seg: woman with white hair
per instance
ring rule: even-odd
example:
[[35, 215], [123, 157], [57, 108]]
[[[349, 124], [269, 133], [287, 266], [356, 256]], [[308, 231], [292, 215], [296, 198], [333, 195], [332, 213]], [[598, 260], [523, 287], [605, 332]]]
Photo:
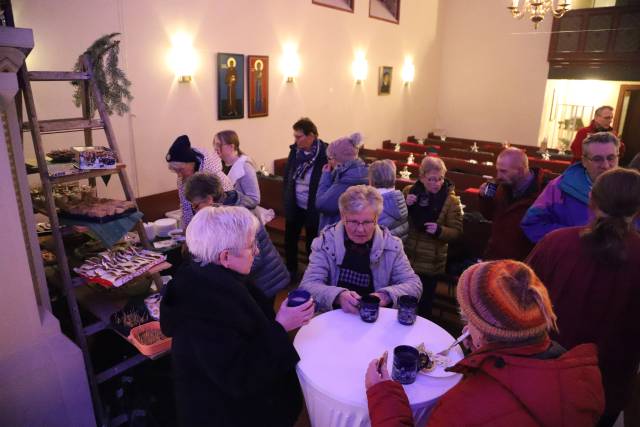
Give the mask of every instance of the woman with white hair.
[[392, 235], [399, 237], [404, 241], [406, 240], [409, 232], [408, 213], [408, 209], [402, 192], [395, 189], [396, 177], [396, 167], [393, 161], [386, 159], [375, 161], [369, 165], [369, 185], [374, 186], [383, 198], [383, 209], [378, 221], [379, 225], [387, 227]]
[[379, 227], [377, 221], [382, 209], [382, 198], [375, 188], [365, 185], [357, 185], [349, 188], [341, 195], [339, 201], [340, 221], [333, 225], [327, 226], [313, 242], [309, 263], [299, 287], [311, 293], [320, 311], [327, 311], [333, 308], [341, 308], [346, 312], [357, 313], [360, 297], [371, 294], [379, 297], [381, 306], [396, 305], [398, 297], [405, 295], [411, 295], [419, 298], [422, 291], [420, 280], [414, 272], [404, 252], [401, 240], [390, 233], [388, 229]]
[[405, 247], [412, 265], [422, 280], [424, 292], [418, 308], [419, 313], [424, 316], [430, 316], [433, 298], [437, 284], [438, 275], [444, 274], [447, 260], [448, 243], [456, 239], [462, 234], [463, 224], [463, 215], [460, 199], [455, 193], [453, 184], [445, 176], [447, 169], [441, 158], [427, 156], [421, 161], [418, 180], [415, 184], [405, 187], [403, 191], [406, 196], [406, 202], [409, 208], [410, 231]]
[[258, 221], [252, 213], [241, 207], [206, 207], [199, 210], [186, 230], [186, 242], [193, 259], [182, 266], [168, 285], [161, 303], [161, 326], [164, 334], [173, 337], [172, 350], [178, 417], [181, 425], [252, 426], [292, 426], [296, 421], [302, 402], [295, 370], [299, 358], [286, 333], [310, 321], [314, 311], [313, 299], [297, 307], [288, 307], [286, 299], [276, 315], [263, 294], [246, 279], [258, 250], [255, 239]]
[[357, 156], [362, 145], [362, 136], [359, 132], [346, 137], [342, 137], [330, 143], [327, 149], [328, 163], [323, 167], [316, 197], [316, 207], [320, 213], [319, 230], [322, 230], [325, 226], [336, 223], [340, 219], [338, 203], [339, 198], [348, 187], [367, 183], [367, 165]]
[[233, 185], [223, 171], [221, 160], [217, 153], [209, 151], [202, 151], [196, 148], [193, 148], [187, 135], [180, 135], [172, 144], [165, 158], [168, 163], [168, 169], [177, 174], [177, 185], [179, 198], [182, 214], [182, 226], [187, 227], [194, 214], [194, 210], [184, 194], [184, 184], [187, 178], [198, 172], [205, 172], [215, 174], [221, 181], [225, 192], [233, 189]]

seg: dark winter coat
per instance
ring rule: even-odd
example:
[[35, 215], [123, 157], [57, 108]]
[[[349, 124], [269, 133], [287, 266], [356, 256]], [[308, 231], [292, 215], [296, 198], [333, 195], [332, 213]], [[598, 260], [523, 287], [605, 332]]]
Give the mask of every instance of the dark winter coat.
[[300, 409], [301, 399], [295, 368], [299, 358], [284, 328], [274, 320], [273, 310], [259, 290], [246, 282], [246, 277], [215, 264], [203, 266], [194, 261], [184, 264], [169, 283], [161, 303], [161, 326], [164, 334], [173, 337], [172, 354], [179, 423], [185, 426], [216, 426], [221, 427], [264, 426], [281, 427], [293, 425]]
[[492, 221], [491, 235], [485, 251], [484, 258], [488, 260], [507, 259], [512, 259], [520, 261], [524, 260], [534, 246], [524, 233], [520, 226], [522, 219], [529, 208], [537, 198], [540, 193], [551, 179], [550, 172], [543, 169], [531, 168], [534, 178], [529, 186], [519, 198], [514, 199], [511, 187], [499, 185], [494, 198], [479, 196], [479, 208], [484, 217]]
[[543, 238], [533, 250], [527, 261], [546, 286], [558, 318], [559, 334], [556, 338], [560, 344], [568, 348], [587, 342], [595, 343], [598, 347], [599, 360], [606, 398], [606, 413], [616, 413], [623, 409], [630, 397], [632, 385], [640, 360], [640, 323], [637, 318], [640, 311], [640, 236], [634, 232], [625, 239], [627, 259], [622, 265], [612, 265], [596, 258], [580, 238], [583, 227], [572, 227], [554, 231]]
[[[283, 195], [285, 215], [286, 219], [290, 221], [294, 221], [297, 204], [296, 199], [296, 182], [293, 176], [295, 172], [294, 166], [296, 157], [297, 147], [295, 143], [290, 146], [290, 151], [285, 168], [283, 185], [284, 191]], [[306, 221], [307, 224], [317, 224], [319, 221], [319, 214], [315, 208], [316, 204], [315, 202], [318, 189], [322, 168], [327, 162], [326, 150], [328, 145], [318, 138], [320, 152], [313, 166], [310, 182], [307, 214]]]
[[[278, 291], [285, 288], [290, 283], [290, 275], [279, 253], [270, 239], [269, 235], [264, 226], [260, 225], [256, 236], [256, 240], [258, 244], [259, 253], [255, 258], [249, 276], [253, 282], [268, 298], [274, 298]], [[226, 192], [222, 202], [224, 205], [237, 206], [244, 206], [247, 196], [234, 190]]]

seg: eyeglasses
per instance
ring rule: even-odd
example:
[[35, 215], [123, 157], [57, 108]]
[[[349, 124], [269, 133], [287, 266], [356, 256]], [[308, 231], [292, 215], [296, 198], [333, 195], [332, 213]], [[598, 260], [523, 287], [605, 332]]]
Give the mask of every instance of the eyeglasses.
[[619, 154], [613, 154], [605, 157], [601, 156], [597, 156], [589, 157], [586, 155], [582, 156], [586, 159], [594, 163], [598, 164], [602, 164], [606, 161], [605, 160], [609, 163], [613, 163], [614, 162], [619, 158]]
[[444, 177], [428, 177], [430, 178], [426, 178], [426, 181], [430, 183], [435, 183], [442, 182], [444, 179]]
[[372, 227], [376, 224], [375, 220], [358, 221], [352, 220], [345, 220], [344, 222], [346, 226], [353, 229], [358, 229], [356, 228], [361, 227], [364, 229], [368, 229]]
[[259, 249], [257, 240], [254, 239], [252, 243], [247, 247], [243, 248], [229, 248], [228, 250], [236, 254], [242, 250], [249, 249], [253, 255], [258, 255], [259, 253]]

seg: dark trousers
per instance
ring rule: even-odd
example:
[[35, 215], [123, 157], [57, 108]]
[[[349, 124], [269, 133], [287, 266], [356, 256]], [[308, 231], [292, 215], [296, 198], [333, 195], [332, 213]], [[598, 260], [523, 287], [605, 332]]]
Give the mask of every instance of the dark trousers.
[[305, 245], [308, 256], [311, 252], [311, 243], [318, 233], [318, 221], [310, 221], [307, 214], [307, 210], [296, 207], [295, 214], [293, 219], [287, 219], [285, 223], [285, 252], [287, 269], [292, 273], [297, 273], [298, 265], [298, 242], [302, 228], [305, 227]]
[[418, 305], [418, 315], [423, 317], [430, 318], [432, 313], [432, 307], [435, 291], [437, 284], [437, 277], [422, 273], [420, 273], [419, 276], [422, 283], [423, 289], [421, 298]]

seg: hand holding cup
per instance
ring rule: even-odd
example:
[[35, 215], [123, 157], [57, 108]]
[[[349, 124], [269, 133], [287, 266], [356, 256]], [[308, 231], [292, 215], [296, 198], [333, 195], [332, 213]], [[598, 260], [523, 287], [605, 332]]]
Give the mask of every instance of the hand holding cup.
[[315, 304], [312, 298], [301, 305], [293, 307], [288, 305], [288, 299], [284, 300], [281, 305], [276, 316], [275, 320], [282, 325], [287, 332], [298, 328], [308, 323], [314, 315], [315, 308]]

